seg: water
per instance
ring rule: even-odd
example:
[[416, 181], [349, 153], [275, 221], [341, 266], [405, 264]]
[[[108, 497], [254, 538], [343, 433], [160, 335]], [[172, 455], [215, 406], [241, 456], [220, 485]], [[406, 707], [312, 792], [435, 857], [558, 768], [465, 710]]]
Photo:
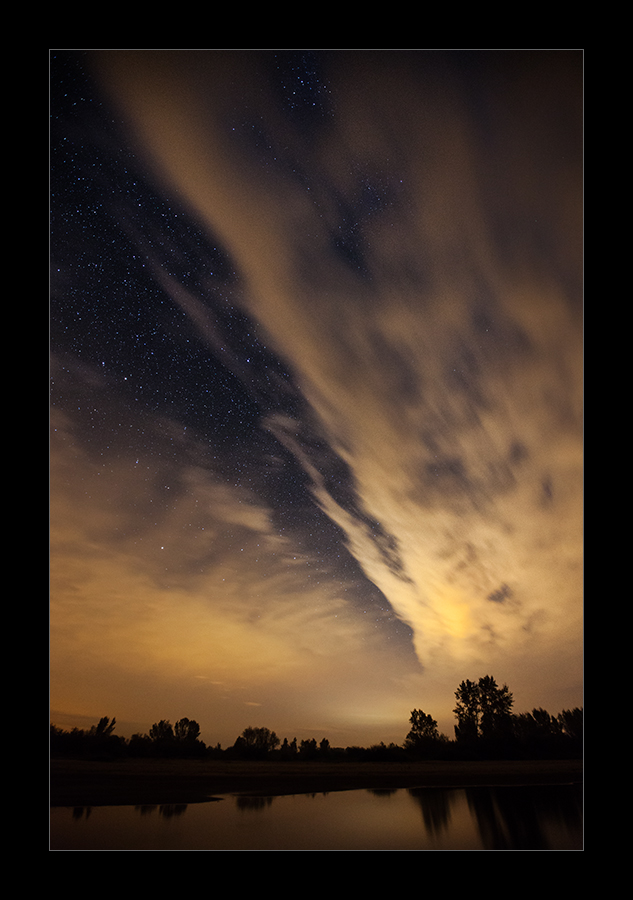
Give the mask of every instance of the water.
[[258, 797], [223, 795], [216, 800], [198, 804], [141, 807], [119, 806], [71, 809], [67, 807], [51, 808], [50, 850], [424, 850], [582, 850], [582, 785], [451, 789], [401, 789], [389, 791], [352, 790], [322, 794]]

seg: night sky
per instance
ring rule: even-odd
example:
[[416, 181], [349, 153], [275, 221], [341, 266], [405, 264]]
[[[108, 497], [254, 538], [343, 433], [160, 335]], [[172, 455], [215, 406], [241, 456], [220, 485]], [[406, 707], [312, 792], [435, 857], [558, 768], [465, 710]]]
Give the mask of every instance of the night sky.
[[194, 718], [206, 743], [230, 745], [246, 726], [266, 726], [288, 740], [327, 737], [333, 746], [404, 741], [412, 708], [422, 708], [452, 738], [458, 682], [489, 674], [511, 688], [517, 713], [541, 706], [553, 714], [582, 704], [583, 519], [582, 53], [575, 51], [61, 51], [50, 53], [50, 719], [62, 728], [90, 726], [102, 716], [116, 716], [118, 735], [146, 732], [158, 719]]

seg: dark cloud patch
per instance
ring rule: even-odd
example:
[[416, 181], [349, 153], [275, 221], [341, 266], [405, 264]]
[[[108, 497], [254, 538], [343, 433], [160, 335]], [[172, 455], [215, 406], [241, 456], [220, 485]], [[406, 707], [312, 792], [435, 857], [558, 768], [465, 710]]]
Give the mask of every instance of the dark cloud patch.
[[357, 222], [344, 219], [339, 225], [336, 231], [331, 234], [330, 241], [331, 247], [338, 259], [344, 263], [351, 271], [360, 275], [367, 275], [368, 271], [365, 247], [360, 229]]
[[529, 458], [529, 452], [525, 445], [520, 440], [514, 440], [509, 447], [508, 457], [509, 463], [513, 466], [518, 466]]
[[[455, 436], [447, 422], [441, 430], [430, 422], [420, 432], [422, 446], [427, 451], [416, 469], [410, 469], [416, 476], [416, 486], [412, 491], [412, 497], [424, 506], [437, 507], [444, 503], [452, 509], [478, 509], [482, 511], [498, 497], [514, 489], [523, 480], [525, 469], [530, 459], [530, 453], [524, 442], [518, 439], [511, 441], [506, 449], [496, 449], [492, 443], [486, 454], [482, 451], [476, 454], [464, 447], [463, 453], [450, 453], [451, 444], [458, 450], [461, 446], [459, 436]], [[546, 476], [541, 483], [543, 502], [551, 502], [552, 496], [551, 482]]]
[[380, 367], [381, 376], [384, 380], [385, 391], [399, 407], [406, 407], [419, 402], [422, 395], [423, 385], [423, 380], [419, 365], [419, 361], [413, 350], [391, 339], [382, 332], [376, 329], [370, 333], [368, 340], [371, 350], [377, 363]]
[[396, 204], [398, 193], [395, 188], [395, 178], [388, 172], [373, 171], [366, 167], [360, 166], [345, 196], [337, 193], [335, 201], [336, 221], [330, 231], [330, 244], [337, 258], [342, 261], [357, 275], [364, 278], [369, 278], [374, 275], [372, 242], [368, 231], [373, 219]]
[[447, 453], [435, 453], [433, 459], [421, 461], [418, 470], [418, 483], [413, 495], [418, 503], [429, 508], [438, 508], [444, 505], [455, 510], [462, 509], [481, 509], [492, 499], [497, 492], [507, 488], [512, 482], [512, 477], [508, 467], [499, 460], [493, 459], [479, 462], [477, 472], [472, 470], [464, 457]]
[[437, 482], [440, 486], [440, 491], [450, 493], [461, 492], [466, 490], [471, 484], [468, 478], [463, 460], [457, 457], [447, 457], [438, 459], [433, 462], [426, 464], [425, 468], [426, 474], [425, 483], [430, 483]]
[[466, 419], [473, 419], [476, 415], [478, 410], [487, 408], [489, 404], [486, 394], [486, 386], [481, 363], [473, 349], [466, 342], [459, 340], [450, 354], [444, 370], [444, 375], [446, 390], [452, 397], [459, 397], [463, 404], [463, 414]]
[[554, 497], [553, 483], [550, 475], [545, 475], [542, 480], [541, 485], [541, 498], [543, 506], [549, 506], [553, 503]]
[[526, 360], [533, 349], [529, 336], [519, 322], [512, 318], [502, 304], [491, 300], [487, 290], [488, 298], [485, 302], [481, 298], [472, 303], [470, 309], [470, 327], [466, 339], [471, 347], [475, 348], [480, 357], [485, 360], [487, 365], [495, 364], [512, 365], [517, 366]]
[[513, 593], [510, 587], [504, 583], [499, 588], [488, 595], [486, 599], [495, 603], [503, 603], [508, 598], [512, 597]]

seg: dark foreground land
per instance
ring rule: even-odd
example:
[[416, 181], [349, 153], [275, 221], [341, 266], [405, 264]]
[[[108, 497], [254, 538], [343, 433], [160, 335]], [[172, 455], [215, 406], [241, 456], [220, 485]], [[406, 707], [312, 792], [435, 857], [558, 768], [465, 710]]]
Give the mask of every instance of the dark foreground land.
[[183, 760], [141, 760], [97, 761], [52, 759], [51, 763], [50, 786], [50, 806], [153, 805], [175, 803], [180, 804], [202, 802], [220, 794], [278, 795], [300, 793], [323, 793], [342, 790], [493, 785], [556, 784], [582, 781], [582, 760], [512, 761], [428, 761], [400, 763], [348, 762], [297, 762], [293, 763]]

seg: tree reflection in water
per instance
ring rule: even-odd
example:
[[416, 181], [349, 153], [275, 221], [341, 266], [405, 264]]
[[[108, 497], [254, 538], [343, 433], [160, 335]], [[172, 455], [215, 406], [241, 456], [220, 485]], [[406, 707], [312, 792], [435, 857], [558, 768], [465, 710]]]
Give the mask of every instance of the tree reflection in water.
[[555, 789], [550, 786], [509, 786], [450, 789], [435, 789], [431, 788], [409, 789], [408, 793], [419, 805], [427, 835], [435, 837], [449, 830], [453, 805], [461, 793], [465, 795], [470, 813], [476, 824], [484, 848], [490, 850], [555, 849], [560, 835], [575, 835], [580, 842], [582, 830], [582, 785], [562, 785]]
[[409, 795], [419, 804], [426, 831], [430, 836], [437, 837], [448, 830], [451, 817], [451, 807], [457, 796], [455, 791], [440, 789], [414, 788], [408, 790]]
[[476, 820], [486, 849], [525, 849], [540, 850], [551, 849], [560, 833], [573, 833], [581, 830], [582, 814], [582, 789], [580, 785], [567, 785], [555, 790], [548, 786], [527, 786], [483, 788], [471, 788], [466, 791], [469, 807]]
[[242, 811], [247, 810], [251, 811], [256, 810], [260, 810], [271, 806], [275, 796], [265, 796], [237, 795], [235, 799], [237, 808]]

